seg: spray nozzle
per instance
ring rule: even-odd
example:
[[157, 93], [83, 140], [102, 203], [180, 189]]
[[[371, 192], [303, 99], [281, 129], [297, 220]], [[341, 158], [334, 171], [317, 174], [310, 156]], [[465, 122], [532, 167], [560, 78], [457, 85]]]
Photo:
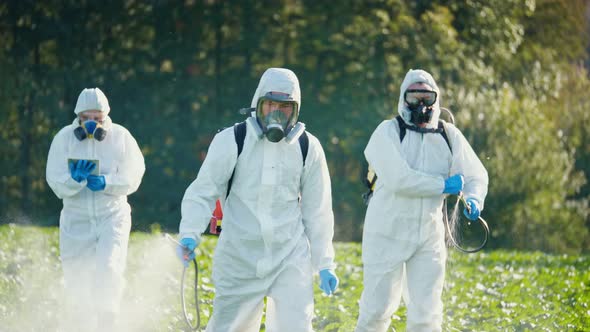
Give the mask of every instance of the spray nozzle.
[[470, 212], [471, 214], [471, 206], [468, 204], [467, 203], [462, 192], [459, 192], [458, 197], [461, 201], [467, 210], [469, 214]]
[[175, 239], [167, 233], [164, 233], [164, 237], [169, 240], [180, 246], [184, 247], [180, 242]]
[[185, 260], [189, 260], [190, 255], [193, 254], [196, 249], [191, 250], [185, 245], [184, 245], [178, 241], [170, 235], [166, 233], [164, 233], [164, 237], [177, 245], [182, 248], [182, 255]]

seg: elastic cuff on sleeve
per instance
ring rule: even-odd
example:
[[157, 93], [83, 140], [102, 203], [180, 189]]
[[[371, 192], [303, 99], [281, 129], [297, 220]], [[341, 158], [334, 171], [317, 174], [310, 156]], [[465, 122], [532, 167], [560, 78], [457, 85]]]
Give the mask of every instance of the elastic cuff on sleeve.
[[336, 267], [336, 264], [333, 262], [329, 263], [331, 264], [324, 264], [317, 267], [317, 272], [327, 269], [330, 270], [335, 271]]

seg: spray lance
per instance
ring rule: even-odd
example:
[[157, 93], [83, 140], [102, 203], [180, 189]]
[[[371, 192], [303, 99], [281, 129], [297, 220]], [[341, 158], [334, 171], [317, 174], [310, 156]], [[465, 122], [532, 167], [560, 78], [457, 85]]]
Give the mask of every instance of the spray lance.
[[[189, 318], [186, 302], [185, 291], [185, 282], [186, 274], [188, 267], [184, 265], [180, 282], [181, 285], [180, 290], [181, 300], [181, 304], [183, 311], [184, 318], [187, 325], [191, 331], [196, 331], [200, 330], [200, 311], [198, 295], [198, 265], [195, 257], [192, 261], [192, 266], [193, 264], [195, 270], [194, 289], [195, 312], [196, 314], [196, 324], [192, 324]], [[190, 250], [168, 234], [165, 234], [165, 237], [182, 248], [182, 254], [184, 259], [188, 260], [191, 255], [193, 254], [194, 250]]]
[[[480, 244], [471, 249], [468, 249], [461, 246], [456, 240], [448, 220], [446, 204], [446, 198], [444, 204], [444, 209], [443, 218], [445, 222], [448, 236], [451, 243], [456, 249], [462, 252], [467, 253], [474, 253], [479, 251], [484, 248], [487, 243], [489, 236], [489, 228], [487, 223], [480, 215], [476, 221], [467, 220], [467, 225], [470, 226], [474, 222], [478, 222], [483, 230], [483, 238]], [[453, 216], [456, 216], [458, 207], [459, 200], [462, 203], [469, 213], [471, 212], [471, 207], [467, 203], [464, 197], [462, 192], [459, 192], [457, 199], [457, 203], [454, 209]]]

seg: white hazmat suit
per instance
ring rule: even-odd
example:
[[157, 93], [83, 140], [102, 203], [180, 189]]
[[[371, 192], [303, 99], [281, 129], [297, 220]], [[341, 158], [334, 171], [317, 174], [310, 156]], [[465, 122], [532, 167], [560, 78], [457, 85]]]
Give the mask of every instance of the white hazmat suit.
[[[108, 133], [102, 142], [88, 137], [82, 141], [75, 137], [74, 130], [80, 125], [78, 120], [60, 130], [53, 140], [49, 152], [46, 173], [47, 182], [54, 192], [64, 202], [60, 217], [60, 253], [64, 275], [66, 293], [71, 315], [79, 320], [80, 327], [71, 321], [72, 329], [87, 330], [92, 320], [84, 322], [90, 317], [95, 317], [97, 313], [114, 313], [118, 310], [123, 284], [123, 279], [131, 221], [131, 209], [126, 196], [136, 191], [141, 181], [145, 169], [143, 156], [134, 138], [124, 127], [113, 123], [107, 115], [110, 109], [105, 95], [98, 88], [83, 90], [78, 99], [75, 110], [76, 114], [89, 110], [98, 110], [106, 114], [102, 126]], [[99, 160], [98, 173], [104, 176], [106, 185], [103, 191], [92, 191], [86, 186], [88, 181], [76, 182], [71, 176], [68, 162], [69, 158], [76, 159]]]
[[[225, 197], [229, 180], [235, 165], [235, 173], [229, 196], [225, 199], [223, 227], [214, 256], [213, 279], [216, 290], [212, 316], [206, 331], [235, 332], [259, 331], [264, 300], [267, 296], [266, 331], [310, 331], [313, 311], [313, 271], [334, 268], [333, 233], [333, 219], [330, 178], [323, 150], [317, 138], [308, 133], [309, 148], [304, 167], [300, 146], [295, 138], [290, 145], [283, 139], [275, 144], [258, 135], [255, 121], [247, 121], [247, 130], [242, 153], [237, 159], [237, 148], [233, 128], [228, 128], [215, 135], [196, 179], [187, 189], [182, 202], [181, 237], [199, 237], [209, 222], [217, 198]], [[263, 75], [252, 101], [252, 107], [256, 107], [258, 99], [270, 91], [288, 93], [301, 105], [299, 82], [294, 73], [287, 69], [270, 68]]]
[[[464, 194], [466, 199], [475, 198], [482, 210], [487, 191], [488, 177], [486, 170], [463, 135], [453, 124], [443, 122], [452, 148], [452, 153], [442, 135], [437, 133], [423, 133], [407, 130], [401, 145], [398, 124], [395, 119], [383, 121], [373, 133], [365, 150], [365, 157], [378, 176], [373, 195], [367, 209], [363, 233], [362, 254], [364, 269], [364, 289], [361, 297], [360, 310], [356, 331], [386, 332], [392, 316], [399, 306], [402, 293], [402, 283], [405, 264], [409, 300], [407, 304], [407, 331], [441, 331], [443, 307], [441, 297], [445, 273], [446, 251], [442, 215], [444, 180], [453, 174], [463, 174], [465, 179]], [[432, 76], [423, 70], [409, 70], [401, 86], [398, 112], [408, 125], [412, 125], [409, 112], [404, 101], [404, 93], [413, 83], [425, 83], [434, 89], [440, 97], [440, 92]], [[439, 100], [437, 98], [428, 128], [437, 128], [440, 113]]]

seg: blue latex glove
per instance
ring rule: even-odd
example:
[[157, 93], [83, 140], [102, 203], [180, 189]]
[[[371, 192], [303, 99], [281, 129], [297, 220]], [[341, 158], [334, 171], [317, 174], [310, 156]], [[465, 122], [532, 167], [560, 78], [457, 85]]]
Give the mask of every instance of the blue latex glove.
[[457, 174], [450, 177], [445, 180], [445, 186], [443, 192], [443, 193], [448, 194], [457, 194], [461, 191], [463, 190], [464, 183], [464, 179], [463, 175], [459, 174]]
[[88, 178], [90, 174], [96, 166], [96, 164], [90, 161], [86, 160], [79, 160], [74, 163], [70, 163], [70, 170], [71, 176], [75, 181], [79, 182], [79, 183]]
[[194, 251], [198, 245], [197, 241], [191, 238], [183, 238], [180, 242], [181, 245], [177, 246], [177, 255], [183, 263], [185, 267], [188, 267], [190, 261], [192, 261], [196, 256]]
[[[479, 218], [480, 214], [480, 210], [478, 206], [478, 202], [474, 199], [470, 198], [466, 200], [466, 202], [467, 206], [465, 207], [463, 212], [466, 217], [471, 220], [476, 220]], [[469, 209], [467, 207], [468, 205]]]
[[326, 295], [330, 295], [334, 293], [338, 286], [339, 281], [337, 277], [333, 271], [329, 269], [324, 269], [319, 272], [320, 280], [320, 287], [324, 292]]
[[95, 191], [99, 191], [104, 190], [106, 185], [105, 178], [103, 175], [97, 175], [99, 176], [93, 175], [89, 175], [87, 178], [87, 186], [90, 190]]

